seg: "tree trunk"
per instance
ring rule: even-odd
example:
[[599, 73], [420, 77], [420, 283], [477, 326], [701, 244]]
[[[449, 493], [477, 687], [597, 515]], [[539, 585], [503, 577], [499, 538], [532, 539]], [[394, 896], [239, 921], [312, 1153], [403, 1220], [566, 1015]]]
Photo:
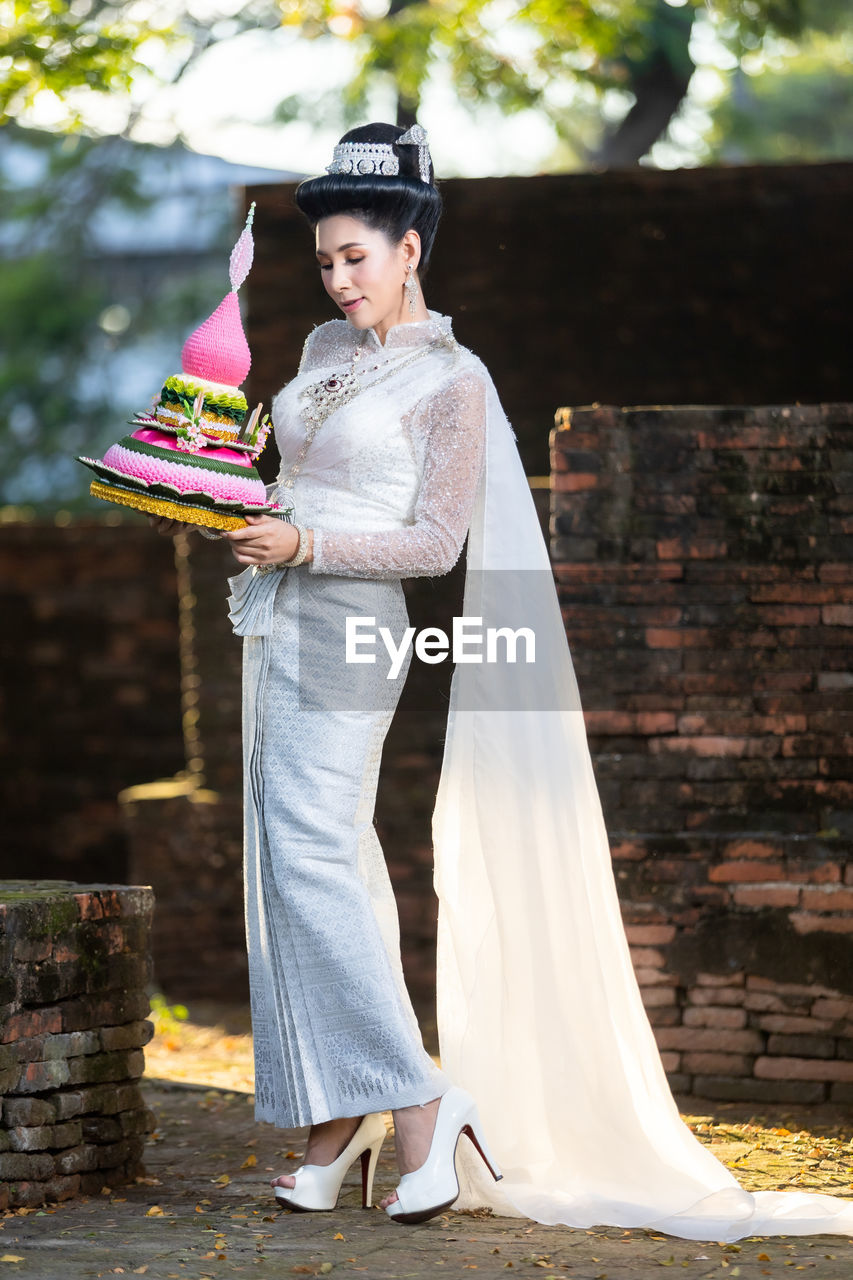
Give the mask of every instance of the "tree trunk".
[[627, 114], [588, 158], [595, 168], [605, 169], [635, 166], [664, 133], [686, 94], [695, 67], [689, 54], [689, 41], [695, 11], [689, 7], [674, 9], [666, 4], [660, 7], [649, 31], [652, 43], [649, 54], [639, 62], [624, 58], [619, 61], [630, 73], [629, 87], [636, 99]]

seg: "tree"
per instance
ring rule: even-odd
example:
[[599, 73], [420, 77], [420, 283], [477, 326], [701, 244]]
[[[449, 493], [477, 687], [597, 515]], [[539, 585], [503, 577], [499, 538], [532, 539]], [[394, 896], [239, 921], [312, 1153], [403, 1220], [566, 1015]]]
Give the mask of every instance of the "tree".
[[[722, 39], [739, 59], [770, 37], [800, 38], [805, 32], [853, 30], [850, 0], [501, 0], [485, 4], [478, 0], [393, 0], [383, 15], [363, 0], [278, 0], [284, 24], [294, 25], [307, 37], [330, 35], [353, 42], [358, 50], [359, 70], [342, 95], [350, 117], [362, 115], [370, 83], [377, 75], [391, 80], [396, 90], [401, 124], [413, 119], [426, 82], [438, 66], [448, 71], [460, 100], [474, 104], [490, 101], [506, 112], [535, 107], [550, 117], [559, 135], [590, 164], [600, 168], [636, 163], [665, 131], [684, 98], [694, 69], [689, 42], [697, 13], [708, 14]], [[625, 95], [624, 117], [594, 145], [587, 145], [575, 129], [576, 106], [553, 88], [571, 83], [602, 95], [609, 90]], [[297, 105], [284, 103], [283, 117]]]
[[[154, 38], [164, 42], [176, 56], [171, 78], [178, 80], [210, 44], [251, 29], [289, 27], [308, 39], [326, 37], [351, 42], [357, 59], [355, 76], [334, 98], [334, 110], [348, 120], [363, 118], [370, 85], [378, 78], [394, 86], [400, 123], [412, 123], [428, 79], [439, 70], [448, 75], [460, 100], [473, 106], [491, 102], [507, 113], [533, 107], [547, 115], [579, 161], [600, 168], [636, 163], [664, 133], [685, 97], [694, 68], [689, 45], [698, 14], [712, 21], [721, 40], [739, 60], [778, 36], [796, 41], [809, 32], [853, 31], [850, 0], [486, 0], [385, 0], [385, 9], [375, 0], [248, 0], [223, 24], [201, 22], [189, 3], [177, 8], [173, 23], [155, 30], [143, 22], [140, 4], [76, 0], [74, 7], [56, 0], [0, 1], [0, 9], [13, 15], [0, 32], [0, 120], [19, 116], [41, 90], [50, 90], [67, 112], [64, 128], [79, 124], [80, 93], [123, 89], [146, 71], [145, 44]], [[621, 118], [612, 126], [591, 137], [576, 124], [590, 113], [583, 104], [608, 94], [622, 102]], [[306, 103], [289, 98], [280, 106], [279, 119], [306, 114]], [[580, 90], [580, 103], [565, 92], [568, 85]], [[329, 109], [329, 96], [316, 109]]]

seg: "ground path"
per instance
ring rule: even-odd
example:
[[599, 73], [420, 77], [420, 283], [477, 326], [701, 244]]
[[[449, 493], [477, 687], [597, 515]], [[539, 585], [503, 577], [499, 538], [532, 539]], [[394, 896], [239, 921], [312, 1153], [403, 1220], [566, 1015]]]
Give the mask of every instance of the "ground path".
[[[143, 1275], [152, 1280], [233, 1280], [238, 1276], [275, 1277], [322, 1275], [389, 1280], [445, 1275], [462, 1280], [474, 1271], [485, 1280], [643, 1280], [661, 1275], [660, 1267], [675, 1267], [694, 1280], [782, 1278], [803, 1270], [813, 1280], [852, 1280], [853, 1242], [837, 1236], [744, 1240], [738, 1245], [696, 1244], [646, 1231], [605, 1228], [588, 1231], [533, 1226], [522, 1220], [449, 1212], [420, 1227], [402, 1228], [377, 1210], [362, 1213], [355, 1165], [335, 1214], [279, 1214], [267, 1185], [269, 1177], [297, 1166], [303, 1149], [300, 1132], [285, 1133], [253, 1120], [251, 1043], [246, 1011], [193, 1005], [191, 1022], [160, 1015], [157, 1035], [147, 1051], [146, 1093], [158, 1122], [146, 1159], [147, 1176], [134, 1186], [48, 1208], [0, 1214], [0, 1280], [77, 1280], [116, 1275]], [[747, 1189], [808, 1187], [853, 1196], [853, 1122], [837, 1108], [773, 1108], [704, 1104], [701, 1116], [693, 1102], [687, 1123], [732, 1168]], [[384, 1149], [376, 1184], [381, 1191], [395, 1184], [391, 1142]]]

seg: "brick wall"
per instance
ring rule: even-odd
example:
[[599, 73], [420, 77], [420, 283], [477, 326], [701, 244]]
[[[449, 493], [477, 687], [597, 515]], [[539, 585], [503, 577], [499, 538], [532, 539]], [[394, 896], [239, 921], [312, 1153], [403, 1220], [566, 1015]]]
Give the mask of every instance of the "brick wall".
[[110, 885], [78, 885], [71, 882], [1, 881], [0, 892], [0, 1207], [31, 1207], [130, 1181], [140, 1171], [146, 1133], [154, 1126], [137, 1084], [144, 1067], [143, 1045], [151, 1038], [146, 987], [149, 974], [148, 933], [153, 905], [151, 890]]
[[853, 529], [853, 408], [847, 404], [787, 407], [594, 407], [560, 411], [552, 440], [552, 554], [637, 974], [675, 1086], [713, 1097], [812, 1101], [853, 1099], [853, 770], [853, 699], [850, 534]]
[[126, 876], [126, 842], [116, 794], [124, 787], [172, 773], [184, 764], [179, 705], [178, 624], [173, 542], [155, 536], [139, 516], [114, 523], [92, 518], [61, 527], [46, 522], [0, 523], [0, 654], [3, 660], [0, 699], [0, 803], [3, 812], [2, 867], [3, 875], [120, 880]]
[[[853, 292], [853, 257], [848, 250], [853, 164], [843, 163], [705, 167], [664, 171], [640, 166], [630, 170], [517, 178], [461, 179], [442, 183], [446, 209], [425, 287], [428, 305], [453, 316], [456, 336], [482, 358], [493, 374], [530, 475], [548, 472], [546, 425], [558, 404], [769, 404], [853, 399], [853, 368], [849, 359], [847, 299]], [[337, 314], [321, 286], [308, 227], [293, 203], [293, 185], [251, 187], [245, 200], [257, 200], [255, 265], [248, 283], [248, 335], [253, 354], [253, 398], [265, 401], [293, 375], [307, 331]], [[265, 464], [275, 465], [272, 446]]]

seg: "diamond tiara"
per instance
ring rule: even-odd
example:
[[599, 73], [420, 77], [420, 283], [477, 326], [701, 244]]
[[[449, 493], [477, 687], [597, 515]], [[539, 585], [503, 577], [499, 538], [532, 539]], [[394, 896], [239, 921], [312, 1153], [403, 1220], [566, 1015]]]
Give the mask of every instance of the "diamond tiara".
[[[365, 176], [376, 174], [384, 176], [395, 176], [399, 174], [399, 160], [392, 146], [386, 143], [344, 142], [334, 146], [332, 162], [325, 171], [330, 174], [347, 174]], [[420, 125], [415, 125], [397, 139], [397, 145], [416, 145], [418, 149], [419, 171], [422, 182], [430, 183], [430, 157], [426, 132]]]

